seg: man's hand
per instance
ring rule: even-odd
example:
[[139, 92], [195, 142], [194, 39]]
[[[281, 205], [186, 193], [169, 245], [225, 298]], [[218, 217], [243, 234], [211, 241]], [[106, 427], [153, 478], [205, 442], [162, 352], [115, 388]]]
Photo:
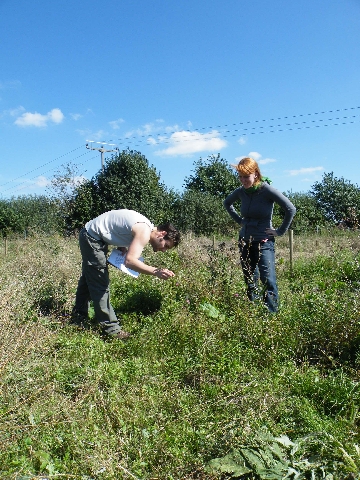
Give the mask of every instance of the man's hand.
[[[151, 231], [148, 225], [144, 223], [139, 223], [132, 226], [133, 239], [128, 249], [125, 259], [125, 266], [138, 272], [144, 274], [156, 276], [158, 278], [166, 280], [175, 275], [173, 272], [167, 269], [156, 268], [140, 261], [139, 258], [145, 246], [150, 241]], [[162, 232], [159, 232], [159, 236], [162, 236]]]
[[169, 279], [171, 277], [175, 276], [174, 272], [171, 271], [167, 269], [162, 269], [158, 268], [154, 270], [154, 275], [158, 278], [165, 280]]

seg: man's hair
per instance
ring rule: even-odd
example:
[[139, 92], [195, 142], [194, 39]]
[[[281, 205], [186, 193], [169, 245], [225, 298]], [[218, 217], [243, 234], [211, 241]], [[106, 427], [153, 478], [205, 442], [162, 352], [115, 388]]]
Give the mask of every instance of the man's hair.
[[169, 240], [173, 242], [174, 247], [177, 247], [180, 242], [181, 238], [180, 233], [171, 223], [167, 222], [168, 223], [164, 223], [157, 226], [157, 230], [160, 231], [165, 231], [167, 232], [165, 236], [164, 237], [165, 240]]

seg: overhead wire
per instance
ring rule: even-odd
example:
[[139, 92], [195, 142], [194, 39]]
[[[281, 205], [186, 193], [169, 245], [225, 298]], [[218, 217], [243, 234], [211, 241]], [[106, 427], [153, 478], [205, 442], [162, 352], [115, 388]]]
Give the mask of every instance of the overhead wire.
[[[360, 106], [352, 107], [347, 108], [308, 113], [304, 114], [293, 115], [267, 119], [245, 121], [231, 124], [219, 125], [184, 130], [181, 132], [189, 132], [189, 136], [196, 136], [201, 131], [206, 130], [223, 129], [225, 128], [264, 122], [285, 120], [299, 118], [308, 117], [314, 115], [321, 115], [325, 114], [343, 112], [356, 110], [360, 110]], [[151, 134], [152, 133], [117, 139], [129, 144], [133, 140], [137, 140], [139, 144], [144, 143], [140, 139], [145, 139], [147, 140], [151, 138], [155, 139], [161, 137], [164, 144], [163, 137], [168, 138], [176, 133], [180, 133], [178, 129], [171, 132], [168, 131], [163, 133]], [[233, 131], [239, 132], [239, 129], [235, 129], [231, 130], [226, 130], [225, 133]], [[249, 130], [249, 128], [242, 128], [241, 132]], [[324, 120], [312, 120], [312, 122], [320, 121]], [[266, 133], [275, 133], [275, 131], [270, 131]], [[357, 115], [353, 115], [352, 118], [358, 117]], [[255, 130], [257, 127], [253, 127], [250, 129]], [[325, 121], [331, 121], [334, 119], [328, 119]], [[268, 128], [274, 128], [274, 126], [268, 126]], [[348, 118], [347, 116], [342, 118]], [[307, 123], [306, 121], [301, 123]], [[291, 125], [290, 123], [285, 125]], [[262, 131], [257, 133], [263, 133]], [[258, 127], [262, 128], [266, 127]]]
[[[309, 122], [302, 122], [303, 126], [296, 122], [293, 124], [287, 124], [284, 126], [290, 128], [285, 128], [281, 125], [270, 125], [266, 127], [261, 126], [257, 127], [245, 128], [241, 130], [236, 129], [234, 130], [228, 130], [220, 132], [214, 131], [208, 133], [209, 136], [215, 133], [221, 134], [221, 138], [235, 137], [236, 136], [242, 137], [247, 135], [251, 135], [271, 133], [307, 129], [325, 127], [344, 125], [356, 123], [354, 120], [331, 124], [305, 125]], [[178, 137], [163, 137], [160, 133], [157, 138], [161, 137], [159, 141], [151, 144], [153, 146], [170, 143], [172, 144], [204, 140], [204, 137], [196, 137], [194, 133], [189, 133], [189, 135]], [[323, 120], [314, 120], [310, 123], [321, 122], [327, 122], [348, 119], [349, 117], [336, 118]], [[127, 145], [140, 146], [147, 142], [143, 140], [136, 142], [126, 142], [118, 145]], [[184, 133], [187, 131], [176, 131], [171, 134], [179, 133]], [[149, 140], [150, 136], [148, 136], [147, 145], [150, 145]], [[349, 118], [359, 117], [355, 115]], [[266, 128], [271, 130], [264, 130]], [[262, 130], [256, 130], [261, 128]]]
[[[337, 109], [293, 115], [257, 120], [250, 120], [236, 123], [212, 126], [183, 130], [176, 130], [153, 134], [151, 133], [120, 138], [116, 145], [128, 148], [132, 145], [136, 147], [143, 145], [148, 145], [156, 146], [169, 143], [173, 144], [191, 141], [198, 141], [203, 140], [205, 135], [211, 136], [216, 133], [223, 138], [281, 132], [324, 127], [352, 124], [359, 115], [347, 115], [324, 119], [318, 117], [322, 115], [345, 112], [355, 112], [360, 110], [360, 106]], [[43, 168], [48, 165], [61, 159], [84, 147], [85, 143], [74, 149], [31, 170], [30, 171], [0, 185], [2, 187]], [[48, 170], [17, 185], [7, 188], [0, 193], [12, 190], [18, 190], [26, 187], [29, 181], [34, 180], [40, 176], [50, 172]], [[272, 122], [277, 121], [282, 123], [271, 125], [257, 125], [261, 123]], [[70, 160], [71, 161], [84, 156], [90, 153], [89, 151]], [[80, 167], [96, 157], [91, 157], [85, 162], [78, 164]], [[180, 137], [173, 136], [178, 133], [184, 134]], [[313, 116], [317, 116], [317, 119], [308, 119]], [[200, 133], [204, 131], [209, 131], [206, 134]], [[293, 121], [298, 118], [301, 121]], [[330, 124], [327, 122], [338, 122]], [[151, 139], [153, 143], [150, 144]]]
[[[53, 168], [44, 172], [43, 171], [41, 175], [35, 175], [37, 176], [28, 179], [16, 185], [3, 190], [2, 191], [1, 193], [14, 190], [15, 191], [19, 191], [29, 186], [29, 182], [34, 181], [39, 178], [39, 176], [45, 175], [47, 173], [52, 172], [56, 169]], [[74, 158], [73, 160], [88, 155], [88, 151]], [[78, 166], [86, 165], [84, 161], [83, 163], [75, 164]], [[99, 158], [94, 156], [87, 160], [94, 160], [92, 159]], [[38, 169], [33, 169], [32, 172], [37, 170]], [[25, 175], [18, 177], [16, 178], [20, 178], [24, 176]], [[51, 163], [52, 162], [48, 162], [47, 164]], [[7, 182], [7, 184], [9, 183], [11, 182]]]
[[10, 183], [38, 170], [51, 163], [53, 163], [58, 160], [83, 147], [83, 145], [80, 146], [48, 162], [28, 172], [13, 179], [2, 184], [0, 184], [0, 188], [1, 187]]

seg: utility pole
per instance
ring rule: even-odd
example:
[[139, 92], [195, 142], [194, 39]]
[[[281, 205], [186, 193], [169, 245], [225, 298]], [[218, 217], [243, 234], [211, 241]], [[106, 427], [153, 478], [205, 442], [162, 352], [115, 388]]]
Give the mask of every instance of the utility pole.
[[[92, 150], [96, 150], [100, 152], [101, 154], [101, 167], [103, 172], [104, 170], [104, 153], [107, 152], [114, 152], [120, 150], [116, 147], [115, 149], [106, 149], [105, 150], [104, 145], [115, 146], [115, 144], [109, 144], [104, 142], [100, 142], [90, 141], [88, 139], [86, 146], [86, 148]], [[96, 143], [101, 144], [101, 146], [102, 147], [98, 148], [90, 146], [89, 147], [89, 143]]]

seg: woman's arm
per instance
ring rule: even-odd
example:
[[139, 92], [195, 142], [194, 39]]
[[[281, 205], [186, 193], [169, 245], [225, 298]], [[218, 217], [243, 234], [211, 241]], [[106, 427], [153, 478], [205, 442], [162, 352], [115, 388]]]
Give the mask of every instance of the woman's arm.
[[242, 218], [238, 213], [234, 207], [233, 204], [235, 201], [239, 200], [240, 196], [239, 195], [239, 190], [241, 189], [237, 189], [231, 193], [224, 201], [223, 204], [225, 208], [229, 214], [235, 221], [237, 223], [241, 225], [242, 221]]
[[285, 214], [283, 221], [280, 227], [275, 230], [278, 236], [284, 235], [288, 229], [295, 215], [296, 211], [295, 207], [286, 196], [281, 193], [281, 192], [270, 186], [267, 187], [271, 193], [273, 199], [275, 203], [276, 203], [284, 210]]

